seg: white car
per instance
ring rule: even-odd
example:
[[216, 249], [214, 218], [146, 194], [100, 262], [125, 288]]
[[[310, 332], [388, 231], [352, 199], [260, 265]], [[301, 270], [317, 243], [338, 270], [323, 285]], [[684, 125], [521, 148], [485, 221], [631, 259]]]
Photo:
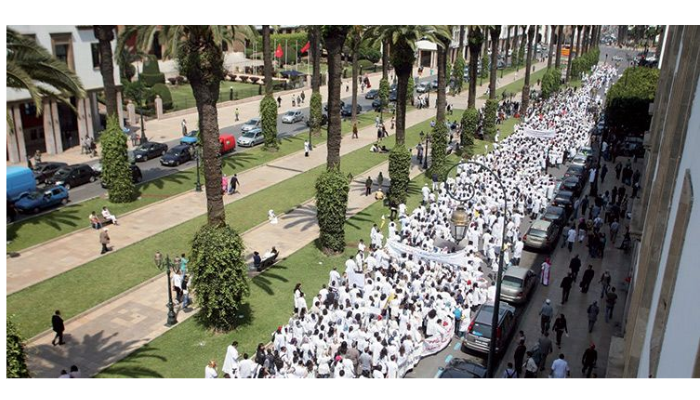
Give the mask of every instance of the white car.
[[252, 147], [256, 145], [264, 142], [264, 137], [261, 128], [256, 128], [243, 133], [237, 140], [239, 146], [246, 147]]
[[290, 123], [288, 124], [299, 122], [299, 121], [303, 121], [304, 117], [301, 111], [297, 110], [292, 110], [285, 113], [282, 118], [282, 123]]
[[241, 131], [244, 133], [256, 128], [259, 128], [261, 123], [261, 119], [262, 118], [258, 117], [257, 118], [253, 118], [248, 121], [242, 126]]
[[416, 88], [416, 92], [419, 93], [425, 93], [430, 91], [430, 84], [426, 82], [421, 82], [423, 83], [418, 84]]

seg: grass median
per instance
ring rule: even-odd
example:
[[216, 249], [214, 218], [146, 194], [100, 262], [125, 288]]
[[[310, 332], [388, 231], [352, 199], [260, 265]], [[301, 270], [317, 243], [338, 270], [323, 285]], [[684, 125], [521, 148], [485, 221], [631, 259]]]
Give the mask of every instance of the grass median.
[[[504, 92], [508, 93], [508, 94], [512, 93], [516, 94], [522, 91], [524, 84], [524, 77], [511, 83], [496, 90], [496, 98], [500, 101]], [[530, 79], [530, 83], [531, 87], [535, 85], [537, 80], [541, 80], [547, 70], [548, 69], [544, 68], [535, 72], [531, 73]], [[479, 99], [487, 99], [489, 95], [482, 95]], [[520, 73], [524, 75], [525, 71], [521, 69]]]
[[[177, 254], [190, 251], [190, 237], [207, 219], [203, 215], [107, 255], [8, 296], [7, 301], [8, 313], [17, 315], [15, 322], [26, 337], [31, 337], [48, 328], [46, 321], [55, 309], [61, 309], [64, 318], [70, 318], [123, 292], [159, 274], [158, 270], [152, 265], [152, 255], [159, 250], [164, 253]], [[241, 233], [267, 220], [267, 210], [272, 209], [279, 213], [287, 212], [315, 196], [314, 183], [318, 175], [325, 170], [325, 164], [234, 202], [226, 206], [227, 222]], [[342, 157], [341, 165], [344, 172], [356, 176], [387, 160], [387, 154], [370, 153], [368, 145]], [[430, 119], [408, 128], [406, 140], [408, 146], [415, 146], [420, 139], [418, 132], [430, 130]]]

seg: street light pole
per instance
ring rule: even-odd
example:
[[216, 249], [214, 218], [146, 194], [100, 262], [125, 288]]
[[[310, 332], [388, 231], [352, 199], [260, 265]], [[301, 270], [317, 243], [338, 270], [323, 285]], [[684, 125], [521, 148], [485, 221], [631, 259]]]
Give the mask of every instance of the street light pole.
[[139, 107], [140, 118], [141, 136], [140, 143], [142, 144], [147, 142], [147, 138], [145, 132], [145, 128], [143, 114], [143, 107]]
[[164, 264], [162, 260], [162, 255], [158, 250], [154, 257], [154, 261], [157, 267], [161, 270], [164, 268], [166, 268], [168, 286], [168, 301], [167, 308], [168, 306], [167, 322], [167, 326], [172, 326], [178, 323], [174, 309], [174, 304], [172, 300], [171, 275], [170, 275], [172, 264], [167, 254]]
[[430, 140], [430, 134], [425, 135], [425, 145], [423, 169], [427, 171], [428, 165], [428, 159]]

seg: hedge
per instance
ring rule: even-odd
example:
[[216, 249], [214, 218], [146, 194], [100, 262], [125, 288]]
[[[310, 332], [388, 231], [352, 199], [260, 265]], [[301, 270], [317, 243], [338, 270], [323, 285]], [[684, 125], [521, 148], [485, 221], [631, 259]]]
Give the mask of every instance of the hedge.
[[166, 85], [161, 83], [156, 83], [152, 88], [151, 97], [148, 102], [154, 104], [156, 95], [160, 96], [163, 103], [163, 110], [169, 110], [173, 108], [173, 102], [171, 93], [169, 89]]
[[161, 83], [165, 84], [165, 75], [161, 73], [159, 68], [158, 61], [156, 57], [151, 55], [144, 60], [143, 67], [143, 71], [139, 75], [139, 80], [143, 82], [144, 85], [148, 87], [152, 87], [156, 84]]
[[650, 125], [651, 117], [648, 112], [650, 103], [654, 102], [659, 76], [659, 70], [655, 68], [636, 67], [626, 69], [622, 76], [610, 89], [607, 94], [606, 112], [608, 128], [615, 131], [640, 135], [644, 133]]

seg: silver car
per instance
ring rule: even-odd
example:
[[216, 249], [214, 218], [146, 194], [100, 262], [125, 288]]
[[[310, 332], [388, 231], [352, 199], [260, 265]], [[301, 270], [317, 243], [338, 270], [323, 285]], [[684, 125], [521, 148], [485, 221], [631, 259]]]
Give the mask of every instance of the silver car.
[[556, 226], [549, 221], [539, 219], [534, 221], [523, 238], [525, 248], [546, 250], [551, 249], [557, 242], [557, 231]]
[[[481, 305], [474, 318], [470, 323], [465, 337], [462, 341], [462, 347], [480, 353], [488, 353], [493, 334], [492, 321], [494, 313], [494, 305], [489, 303]], [[517, 327], [517, 319], [515, 313], [515, 308], [502, 302], [499, 306], [499, 312], [498, 325], [496, 329], [496, 352], [499, 354], [507, 348], [508, 342]]]
[[243, 133], [237, 140], [239, 146], [246, 147], [252, 147], [256, 145], [260, 144], [264, 142], [264, 136], [261, 128], [256, 128]]
[[420, 83], [416, 86], [416, 92], [419, 93], [425, 93], [430, 91], [430, 83], [424, 82]]
[[517, 266], [512, 266], [507, 269], [502, 277], [500, 299], [509, 303], [518, 304], [524, 303], [527, 299], [532, 289], [537, 281], [537, 275], [532, 272], [530, 268], [525, 268]]
[[298, 110], [290, 110], [283, 115], [282, 119], [282, 123], [289, 123], [289, 124], [298, 122], [303, 121], [304, 117], [302, 112]]
[[248, 121], [242, 126], [241, 131], [244, 133], [256, 128], [259, 128], [261, 123], [261, 119], [262, 118], [258, 117], [257, 118], [253, 118]]

